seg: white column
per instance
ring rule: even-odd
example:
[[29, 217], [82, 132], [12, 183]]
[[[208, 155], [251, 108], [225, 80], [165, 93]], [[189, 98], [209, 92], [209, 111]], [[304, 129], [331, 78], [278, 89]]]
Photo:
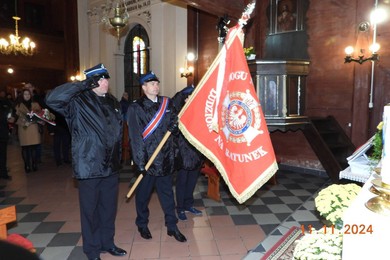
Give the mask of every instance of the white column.
[[185, 56], [187, 52], [187, 9], [165, 3], [151, 5], [151, 30], [152, 34], [150, 39], [151, 43], [151, 69], [160, 77], [161, 83], [161, 87], [160, 94], [172, 97], [176, 92], [184, 87], [186, 83], [186, 81], [180, 78], [179, 69], [183, 65]]
[[114, 55], [115, 61], [115, 79], [116, 77], [115, 87], [112, 86], [111, 89], [112, 90], [111, 93], [115, 96], [116, 96], [119, 101], [124, 91], [124, 55], [122, 50], [122, 53], [118, 53]]

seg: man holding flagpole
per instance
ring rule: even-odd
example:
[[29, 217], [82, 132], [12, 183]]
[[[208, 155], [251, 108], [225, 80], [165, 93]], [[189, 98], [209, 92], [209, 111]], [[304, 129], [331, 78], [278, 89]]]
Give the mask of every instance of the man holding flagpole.
[[[197, 216], [201, 216], [204, 213], [194, 207], [194, 197], [193, 195], [198, 178], [200, 174], [200, 170], [204, 162], [204, 156], [188, 142], [181, 133], [178, 136], [177, 140], [179, 151], [176, 162], [177, 162], [176, 185], [176, 207], [178, 218], [183, 221], [188, 220], [185, 212], [189, 212]], [[193, 91], [195, 86], [191, 85], [186, 87], [182, 90], [176, 93], [172, 99], [177, 110], [181, 110], [186, 101]]]
[[[237, 25], [229, 30], [225, 44], [187, 102], [178, 115], [180, 131], [188, 141], [212, 162], [218, 170], [228, 186], [230, 191], [239, 203], [243, 203], [247, 200], [274, 175], [278, 168], [268, 129], [252, 79], [243, 50], [243, 42], [244, 34], [242, 28], [247, 22], [255, 7], [256, 0], [252, 0], [244, 11]], [[127, 195], [128, 199], [136, 186], [135, 184]], [[168, 131], [162, 140], [169, 138], [170, 131]], [[160, 151], [156, 148], [155, 155]], [[163, 147], [163, 142], [158, 146]]]
[[225, 43], [218, 55], [179, 114], [179, 128], [188, 141], [213, 162], [228, 186], [230, 191], [240, 204], [249, 198], [264, 184], [271, 178], [278, 169], [274, 152], [267, 127], [247, 63], [243, 50], [242, 42], [244, 37], [242, 28], [249, 18], [255, 6], [255, 0], [247, 7], [237, 25], [229, 30]]
[[153, 189], [156, 189], [164, 214], [167, 230], [167, 234], [174, 237], [178, 242], [186, 242], [186, 238], [179, 230], [177, 226], [178, 220], [175, 213], [175, 205], [173, 189], [173, 180], [175, 153], [173, 136], [169, 137], [165, 144], [159, 152], [150, 167], [146, 167], [149, 160], [160, 143], [168, 130], [171, 132], [178, 132], [177, 125], [177, 116], [173, 103], [168, 97], [159, 96], [159, 86], [160, 80], [152, 71], [140, 78], [140, 82], [144, 95], [129, 106], [127, 119], [130, 144], [132, 150], [133, 160], [137, 168], [139, 174], [143, 175], [136, 191], [135, 200], [137, 216], [136, 223], [140, 235], [145, 239], [151, 239], [152, 235], [148, 227], [149, 217], [150, 214], [148, 206]]

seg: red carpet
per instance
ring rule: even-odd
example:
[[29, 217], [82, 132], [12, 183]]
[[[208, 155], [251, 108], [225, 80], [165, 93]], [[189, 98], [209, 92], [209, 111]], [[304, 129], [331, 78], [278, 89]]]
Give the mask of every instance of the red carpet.
[[261, 259], [262, 260], [273, 260], [292, 259], [292, 255], [293, 251], [295, 245], [294, 244], [295, 241], [302, 236], [302, 232], [300, 228], [299, 228], [295, 226], [291, 228], [290, 228], [288, 232], [269, 250], [266, 253]]

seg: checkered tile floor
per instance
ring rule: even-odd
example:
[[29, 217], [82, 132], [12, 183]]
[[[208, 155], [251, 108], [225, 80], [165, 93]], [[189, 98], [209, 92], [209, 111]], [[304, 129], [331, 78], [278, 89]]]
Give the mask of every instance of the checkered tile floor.
[[245, 257], [245, 260], [259, 259], [293, 226], [301, 227], [302, 224], [305, 228], [310, 225], [317, 229], [323, 226], [315, 209], [314, 200], [317, 192], [331, 183], [325, 179], [310, 175], [289, 172], [285, 171], [277, 175], [279, 184], [273, 187], [268, 191], [269, 195], [265, 201], [262, 194], [262, 200], [266, 205], [262, 206], [265, 208], [264, 214], [258, 215], [257, 222], [269, 236], [263, 241]]
[[[0, 205], [16, 205], [17, 213], [17, 222], [8, 226], [8, 232], [20, 234], [32, 241], [38, 253], [43, 260], [73, 259], [86, 259], [82, 251], [81, 234], [77, 223], [78, 213], [78, 198], [77, 192], [70, 192], [74, 188], [69, 178], [72, 169], [68, 164], [57, 168], [52, 160], [50, 152], [46, 151], [43, 158], [44, 162], [37, 173], [30, 173], [26, 178], [18, 149], [11, 144], [8, 165], [11, 169], [10, 175], [14, 178], [10, 181], [0, 180]], [[329, 178], [304, 173], [294, 172], [285, 169], [277, 171], [277, 185], [267, 184], [257, 191], [253, 197], [243, 204], [239, 204], [230, 194], [226, 186], [221, 181], [221, 201], [217, 202], [207, 197], [207, 178], [200, 176], [195, 193], [195, 206], [203, 209], [207, 216], [230, 216], [235, 226], [254, 225], [259, 225], [266, 235], [265, 239], [259, 239], [257, 246], [251, 248], [243, 258], [247, 260], [258, 259], [282, 237], [292, 226], [311, 225], [317, 229], [322, 225], [314, 208], [314, 197], [319, 190], [330, 184]], [[54, 204], [53, 199], [63, 206], [64, 211], [54, 215], [65, 214], [62, 216], [53, 216], [49, 209], [59, 205], [48, 205], [44, 201], [38, 202], [33, 198], [35, 193], [44, 193], [50, 200]], [[126, 167], [121, 175], [122, 189], [126, 192], [133, 173]], [[129, 225], [134, 225], [132, 221]]]

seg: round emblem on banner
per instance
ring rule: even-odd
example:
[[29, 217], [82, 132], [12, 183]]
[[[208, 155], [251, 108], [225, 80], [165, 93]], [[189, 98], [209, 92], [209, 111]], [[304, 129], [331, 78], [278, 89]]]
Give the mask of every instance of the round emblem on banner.
[[261, 129], [260, 131], [261, 123], [260, 104], [251, 94], [249, 90], [245, 92], [229, 92], [226, 96], [223, 103], [221, 116], [222, 122], [222, 129], [227, 140], [236, 143], [241, 143], [246, 142], [249, 147], [252, 140], [258, 135], [264, 133]]

